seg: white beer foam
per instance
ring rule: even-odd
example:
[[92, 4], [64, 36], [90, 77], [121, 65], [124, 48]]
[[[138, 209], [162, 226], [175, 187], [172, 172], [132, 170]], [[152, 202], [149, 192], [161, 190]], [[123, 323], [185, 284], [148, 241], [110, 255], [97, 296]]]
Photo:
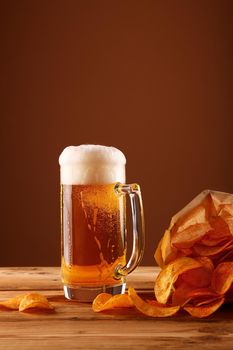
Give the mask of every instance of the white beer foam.
[[59, 158], [59, 162], [61, 169], [61, 184], [65, 184], [69, 185], [76, 184], [108, 184], [118, 182], [125, 183], [125, 169], [126, 159], [123, 153], [118, 148], [98, 145], [82, 145], [78, 146], [69, 146], [64, 149]]

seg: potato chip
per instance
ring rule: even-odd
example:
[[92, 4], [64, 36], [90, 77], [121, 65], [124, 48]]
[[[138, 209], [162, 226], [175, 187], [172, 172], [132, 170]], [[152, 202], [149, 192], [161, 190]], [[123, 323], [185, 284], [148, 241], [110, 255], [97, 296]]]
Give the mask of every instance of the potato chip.
[[178, 286], [172, 294], [172, 305], [176, 306], [180, 305], [181, 306], [185, 305], [190, 299], [189, 293], [192, 291], [193, 287], [184, 282]]
[[189, 305], [184, 306], [184, 310], [185, 310], [191, 315], [194, 317], [201, 318], [208, 317], [218, 309], [220, 308], [220, 307], [224, 302], [224, 298], [218, 298], [218, 299], [211, 302], [207, 304], [199, 306], [195, 306]]
[[175, 247], [171, 246], [170, 235], [170, 229], [166, 230], [162, 238], [159, 243], [158, 247], [155, 252], [154, 257], [157, 263], [160, 267], [164, 267], [164, 265], [176, 259], [178, 250]]
[[209, 288], [198, 288], [200, 289], [195, 289], [191, 290], [188, 294], [189, 299], [189, 303], [195, 306], [200, 306], [206, 304], [208, 304], [218, 299], [219, 299], [219, 295]]
[[203, 265], [199, 262], [189, 257], [181, 257], [170, 263], [164, 267], [159, 274], [155, 282], [155, 286], [154, 289], [156, 298], [159, 303], [165, 304], [167, 301], [171, 293], [172, 288], [177, 279], [179, 275], [189, 270], [190, 270], [201, 267]]
[[176, 248], [171, 246], [170, 239], [171, 239], [170, 235], [170, 231], [168, 230], [166, 230], [164, 234], [163, 238], [161, 242], [161, 253], [162, 261], [168, 261], [173, 260], [176, 258], [177, 250]]
[[229, 262], [233, 261], [233, 244], [232, 244], [226, 248], [225, 251], [222, 252], [222, 254], [218, 255], [217, 260], [219, 265], [222, 262]]
[[165, 304], [171, 296], [172, 305], [183, 306], [191, 314], [197, 317], [205, 317], [209, 315], [220, 307], [224, 300], [233, 302], [233, 194], [226, 193], [208, 190], [205, 190], [195, 198], [179, 212], [172, 217], [169, 227], [165, 232], [155, 253], [155, 258], [162, 270], [159, 274], [155, 283], [155, 294], [158, 302]]
[[[158, 305], [159, 304], [154, 298], [153, 300], [151, 299], [147, 299], [145, 300], [148, 304], [153, 305]], [[164, 306], [164, 304], [160, 304], [160, 305]]]
[[195, 257], [195, 260], [199, 261], [205, 269], [211, 273], [212, 273], [214, 269], [214, 265], [212, 261], [209, 257]]
[[219, 296], [217, 297], [211, 297], [205, 298], [194, 300], [196, 302], [191, 303], [195, 306], [200, 306], [212, 303], [218, 300], [219, 300]]
[[23, 311], [34, 308], [41, 309], [50, 309], [50, 310], [54, 309], [52, 305], [50, 304], [45, 296], [37, 293], [29, 293], [31, 294], [26, 294], [22, 299], [19, 305], [19, 311]]
[[216, 217], [210, 217], [209, 221], [211, 226], [211, 230], [207, 232], [201, 240], [201, 244], [203, 244], [209, 246], [216, 246], [225, 241], [233, 239], [231, 233], [227, 224], [223, 219], [223, 218], [219, 216], [214, 216]]
[[21, 301], [25, 295], [26, 294], [21, 294], [9, 299], [5, 301], [0, 302], [0, 307], [2, 307], [14, 310], [18, 310], [19, 308], [19, 306]]
[[215, 270], [214, 270], [212, 278], [212, 286], [213, 290], [220, 294], [224, 294], [229, 290], [232, 285], [233, 281], [233, 262], [224, 262], [219, 264]]
[[151, 302], [147, 302], [140, 298], [134, 289], [135, 288], [129, 288], [128, 291], [130, 297], [133, 303], [138, 310], [145, 315], [153, 317], [166, 317], [171, 316], [177, 313], [180, 308], [179, 306], [166, 306], [155, 301], [153, 303]]
[[189, 248], [193, 246], [196, 242], [200, 241], [203, 236], [209, 231], [211, 230], [211, 227], [209, 223], [201, 223], [199, 224], [191, 225], [184, 230], [175, 232], [171, 239], [171, 244], [177, 248], [181, 249], [182, 248]]
[[219, 237], [214, 238], [212, 235], [214, 231], [210, 231], [200, 240], [200, 244], [203, 245], [212, 247], [214, 246], [218, 246], [222, 244], [224, 242], [229, 241], [227, 240], [231, 237], [228, 237], [228, 239], [225, 237]]
[[209, 286], [211, 283], [212, 273], [214, 269], [214, 266], [211, 260], [207, 257], [197, 257], [196, 260], [200, 262], [202, 265], [201, 267], [194, 269], [196, 270], [191, 270], [187, 271], [182, 274], [182, 280], [189, 284], [191, 286], [196, 288], [200, 288]]
[[111, 309], [118, 308], [127, 308], [132, 307], [134, 306], [131, 300], [128, 295], [129, 294], [119, 294], [112, 296], [111, 294], [105, 293], [100, 293], [94, 300], [92, 304], [92, 307], [93, 311], [98, 312]]
[[[159, 242], [158, 246], [154, 254], [154, 258], [158, 265], [158, 266], [163, 267], [164, 265], [164, 259], [162, 257], [161, 247], [163, 239], [164, 239], [164, 235]], [[168, 248], [170, 245], [168, 242], [167, 244]]]
[[98, 312], [98, 311], [102, 311], [103, 309], [103, 305], [107, 304], [105, 303], [107, 302], [112, 298], [112, 294], [106, 293], [101, 293], [96, 296], [97, 297], [93, 300], [92, 307], [93, 311]]
[[208, 246], [201, 244], [195, 244], [193, 248], [194, 251], [196, 255], [201, 256], [213, 256], [222, 252], [229, 246], [232, 244], [232, 241], [227, 241], [225, 242], [220, 244], [216, 246]]
[[182, 256], [188, 256], [192, 254], [192, 249], [190, 248], [181, 248], [177, 253], [178, 256], [180, 252], [181, 257]]
[[195, 288], [194, 290], [194, 287], [187, 284], [187, 283], [183, 282], [172, 294], [172, 305], [178, 305], [183, 306], [189, 302], [195, 305], [199, 302], [203, 302], [201, 301], [205, 300], [208, 302], [212, 299], [219, 297], [219, 295], [209, 288]]
[[230, 232], [233, 236], [233, 204], [231, 203], [223, 205], [218, 215], [221, 217], [228, 226]]
[[201, 297], [214, 298], [219, 297], [219, 295], [210, 288], [198, 288], [196, 289], [192, 289], [188, 294], [190, 298], [194, 298], [196, 299]]
[[233, 283], [228, 291], [227, 291], [225, 295], [225, 299], [227, 303], [233, 303]]

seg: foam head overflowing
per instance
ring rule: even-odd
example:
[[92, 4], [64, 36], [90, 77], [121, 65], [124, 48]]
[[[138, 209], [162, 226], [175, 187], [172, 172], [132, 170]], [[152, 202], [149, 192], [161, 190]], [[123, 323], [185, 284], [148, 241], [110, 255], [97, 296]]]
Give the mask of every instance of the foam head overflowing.
[[59, 158], [59, 162], [61, 169], [61, 184], [73, 185], [78, 184], [109, 184], [117, 182], [125, 183], [125, 167], [126, 159], [123, 153], [116, 148], [98, 145], [81, 145], [79, 146], [69, 146], [64, 149]]

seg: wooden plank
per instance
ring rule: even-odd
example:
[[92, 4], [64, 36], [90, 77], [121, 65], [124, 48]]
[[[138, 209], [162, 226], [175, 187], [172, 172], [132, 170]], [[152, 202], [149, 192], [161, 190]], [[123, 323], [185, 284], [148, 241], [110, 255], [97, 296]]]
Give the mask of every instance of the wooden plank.
[[176, 337], [169, 337], [151, 336], [146, 338], [145, 336], [138, 337], [132, 336], [106, 336], [108, 335], [94, 337], [82, 335], [79, 334], [69, 338], [58, 336], [48, 338], [44, 338], [42, 334], [39, 338], [10, 338], [0, 339], [0, 349], [5, 350], [17, 350], [21, 349], [26, 350], [39, 350], [44, 349], [55, 350], [59, 349], [66, 350], [80, 349], [97, 350], [109, 349], [118, 350], [123, 349], [136, 350], [140, 350], [144, 349], [149, 350], [159, 349], [176, 350], [186, 349], [193, 350], [232, 350], [232, 338], [215, 337], [213, 334], [209, 336], [201, 335], [197, 337], [184, 338]]
[[[62, 286], [60, 276], [60, 267], [0, 267], [0, 290], [61, 290]], [[127, 277], [127, 284], [132, 286], [138, 289], [149, 290], [153, 290], [155, 277], [158, 273], [159, 269], [156, 267], [139, 267]]]
[[[49, 323], [51, 320], [56, 321], [62, 320], [71, 321], [110, 321], [108, 320], [118, 321], [127, 320], [136, 322], [146, 320], [149, 322], [154, 322], [163, 325], [167, 322], [171, 325], [175, 325], [176, 329], [185, 330], [183, 328], [185, 323], [187, 327], [192, 327], [193, 323], [200, 324], [211, 323], [212, 327], [221, 321], [221, 328], [223, 331], [223, 324], [229, 331], [229, 326], [233, 330], [233, 305], [225, 305], [217, 312], [207, 319], [194, 319], [185, 312], [171, 318], [167, 318], [163, 319], [147, 317], [140, 313], [135, 308], [128, 309], [114, 310], [98, 313], [93, 312], [90, 303], [83, 303], [66, 300], [61, 292], [55, 294], [50, 291], [43, 291], [42, 293], [48, 296], [48, 298], [55, 308], [54, 312], [39, 311], [27, 312], [22, 313], [15, 311], [0, 309], [0, 323], [8, 322], [25, 321], [31, 322], [36, 320], [36, 322], [45, 321]], [[169, 333], [173, 330], [169, 327]], [[112, 327], [110, 322], [108, 327]], [[0, 332], [2, 331], [2, 327], [0, 327]], [[0, 299], [1, 297], [2, 291], [0, 294]]]
[[[233, 329], [232, 310], [228, 311], [223, 309], [223, 311], [218, 313], [213, 317], [208, 320], [195, 320], [188, 316], [165, 319], [154, 319], [146, 318], [138, 314], [134, 311], [127, 313], [127, 319], [121, 315], [94, 314], [94, 318], [90, 319], [90, 312], [87, 313], [88, 317], [86, 320], [81, 313], [68, 317], [64, 313], [62, 318], [55, 319], [53, 315], [41, 315], [17, 313], [21, 319], [16, 320], [12, 314], [10, 318], [0, 321], [0, 347], [7, 349], [12, 349], [12, 344], [19, 349], [28, 349], [30, 348], [39, 349], [43, 344], [53, 349], [57, 346], [61, 346], [66, 349], [71, 349], [75, 348], [80, 349], [99, 349], [103, 347], [107, 349], [111, 348], [116, 349], [137, 349], [141, 348], [154, 349], [154, 346], [161, 346], [171, 349], [179, 349], [188, 347], [191, 349], [232, 349], [233, 339]], [[98, 322], [95, 321], [97, 316]]]
[[62, 289], [62, 286], [60, 276], [60, 267], [0, 267], [0, 290], [44, 290], [42, 289], [51, 290], [56, 290]]
[[[177, 350], [188, 348], [190, 349], [233, 350], [233, 305], [225, 305], [213, 315], [207, 319], [195, 319], [185, 313], [181, 313], [175, 317], [160, 319], [155, 319], [144, 316], [134, 309], [108, 311], [103, 313], [94, 313], [91, 308], [91, 304], [67, 301], [64, 297], [59, 278], [59, 268], [0, 268], [0, 300], [32, 290], [45, 294], [55, 307], [55, 312], [36, 312], [22, 313], [15, 311], [0, 310], [0, 349], [35, 350], [43, 348], [54, 349], [60, 348], [65, 349], [88, 349], [92, 350], [99, 349], [146, 349], [151, 350], [158, 346], [163, 348]], [[131, 274], [128, 283], [147, 292], [153, 287], [155, 276], [159, 269], [149, 267], [141, 267]]]

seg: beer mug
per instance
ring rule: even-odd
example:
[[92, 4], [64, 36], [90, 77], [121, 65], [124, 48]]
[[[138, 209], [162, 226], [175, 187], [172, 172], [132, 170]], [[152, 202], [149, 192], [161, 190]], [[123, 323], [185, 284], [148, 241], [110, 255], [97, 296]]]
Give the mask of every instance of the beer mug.
[[[123, 153], [116, 148], [96, 145], [82, 145], [80, 146], [71, 146], [64, 149], [59, 158], [61, 174], [61, 219], [62, 251], [61, 273], [65, 297], [72, 300], [90, 302], [101, 292], [116, 294], [124, 293], [126, 284], [126, 276], [135, 269], [142, 259], [144, 248], [144, 222], [143, 209], [140, 188], [137, 184], [125, 184], [125, 169], [126, 159]], [[133, 246], [131, 255], [127, 263], [126, 259], [127, 242], [126, 225], [126, 197], [128, 193], [132, 210]]]

